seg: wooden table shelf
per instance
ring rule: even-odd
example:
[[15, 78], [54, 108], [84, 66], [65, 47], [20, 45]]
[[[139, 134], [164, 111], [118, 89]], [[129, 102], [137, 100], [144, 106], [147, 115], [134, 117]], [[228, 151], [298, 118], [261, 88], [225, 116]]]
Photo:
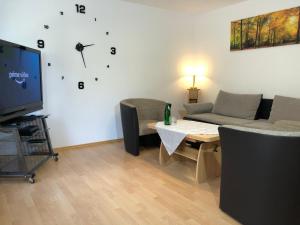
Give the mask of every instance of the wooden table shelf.
[[198, 158], [199, 150], [188, 146], [182, 146], [181, 148], [177, 149], [175, 153], [173, 154], [176, 154], [192, 160], [197, 162]]
[[[174, 154], [193, 160], [197, 163], [196, 168], [196, 179], [197, 183], [205, 182], [208, 178], [212, 177], [216, 177], [220, 175], [221, 151], [219, 139], [219, 134], [212, 135], [198, 134], [188, 134], [181, 144], [179, 145]], [[161, 165], [165, 164], [171, 157], [168, 153], [163, 143], [161, 143], [159, 157], [159, 161]], [[195, 149], [187, 145], [185, 141], [201, 142], [200, 149]], [[147, 126], [152, 129], [156, 129], [156, 123], [149, 123]]]

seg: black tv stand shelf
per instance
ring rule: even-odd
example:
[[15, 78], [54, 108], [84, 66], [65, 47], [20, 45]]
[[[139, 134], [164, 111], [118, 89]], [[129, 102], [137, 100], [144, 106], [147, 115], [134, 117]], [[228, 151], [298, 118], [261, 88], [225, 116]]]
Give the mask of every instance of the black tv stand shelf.
[[0, 177], [23, 177], [31, 183], [35, 183], [35, 171], [50, 158], [52, 158], [56, 161], [58, 161], [58, 154], [53, 151], [46, 121], [49, 116], [23, 116], [0, 125]]

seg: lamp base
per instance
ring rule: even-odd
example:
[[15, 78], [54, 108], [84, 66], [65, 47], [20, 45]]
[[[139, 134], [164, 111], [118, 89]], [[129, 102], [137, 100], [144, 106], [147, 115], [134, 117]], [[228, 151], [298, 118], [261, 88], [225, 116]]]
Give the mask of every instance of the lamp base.
[[188, 89], [189, 93], [189, 103], [196, 103], [198, 102], [198, 98], [200, 89], [193, 87], [195, 88], [191, 87], [193, 88]]

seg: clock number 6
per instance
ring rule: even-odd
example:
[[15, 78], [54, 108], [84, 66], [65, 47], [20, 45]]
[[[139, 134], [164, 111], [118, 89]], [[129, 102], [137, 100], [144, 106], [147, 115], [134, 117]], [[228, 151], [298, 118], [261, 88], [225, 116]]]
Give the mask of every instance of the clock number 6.
[[76, 5], [76, 9], [77, 13], [85, 14], [85, 10], [86, 10], [85, 6], [83, 5], [76, 4], [75, 7]]
[[82, 90], [85, 88], [84, 83], [85, 82], [78, 82], [78, 87], [81, 91]]
[[116, 55], [116, 48], [114, 47], [111, 48], [111, 53], [112, 55]]
[[37, 43], [38, 48], [44, 48], [45, 47], [45, 43], [44, 40], [38, 40]]

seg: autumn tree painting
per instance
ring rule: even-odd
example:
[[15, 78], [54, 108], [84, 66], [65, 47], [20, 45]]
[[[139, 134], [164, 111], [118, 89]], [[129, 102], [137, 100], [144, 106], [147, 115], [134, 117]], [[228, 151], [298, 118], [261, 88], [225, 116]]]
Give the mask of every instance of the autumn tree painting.
[[293, 9], [284, 10], [267, 14], [249, 18], [231, 22], [231, 50], [240, 50], [257, 48], [277, 46], [292, 44], [296, 44], [300, 43], [300, 7], [292, 8]]

